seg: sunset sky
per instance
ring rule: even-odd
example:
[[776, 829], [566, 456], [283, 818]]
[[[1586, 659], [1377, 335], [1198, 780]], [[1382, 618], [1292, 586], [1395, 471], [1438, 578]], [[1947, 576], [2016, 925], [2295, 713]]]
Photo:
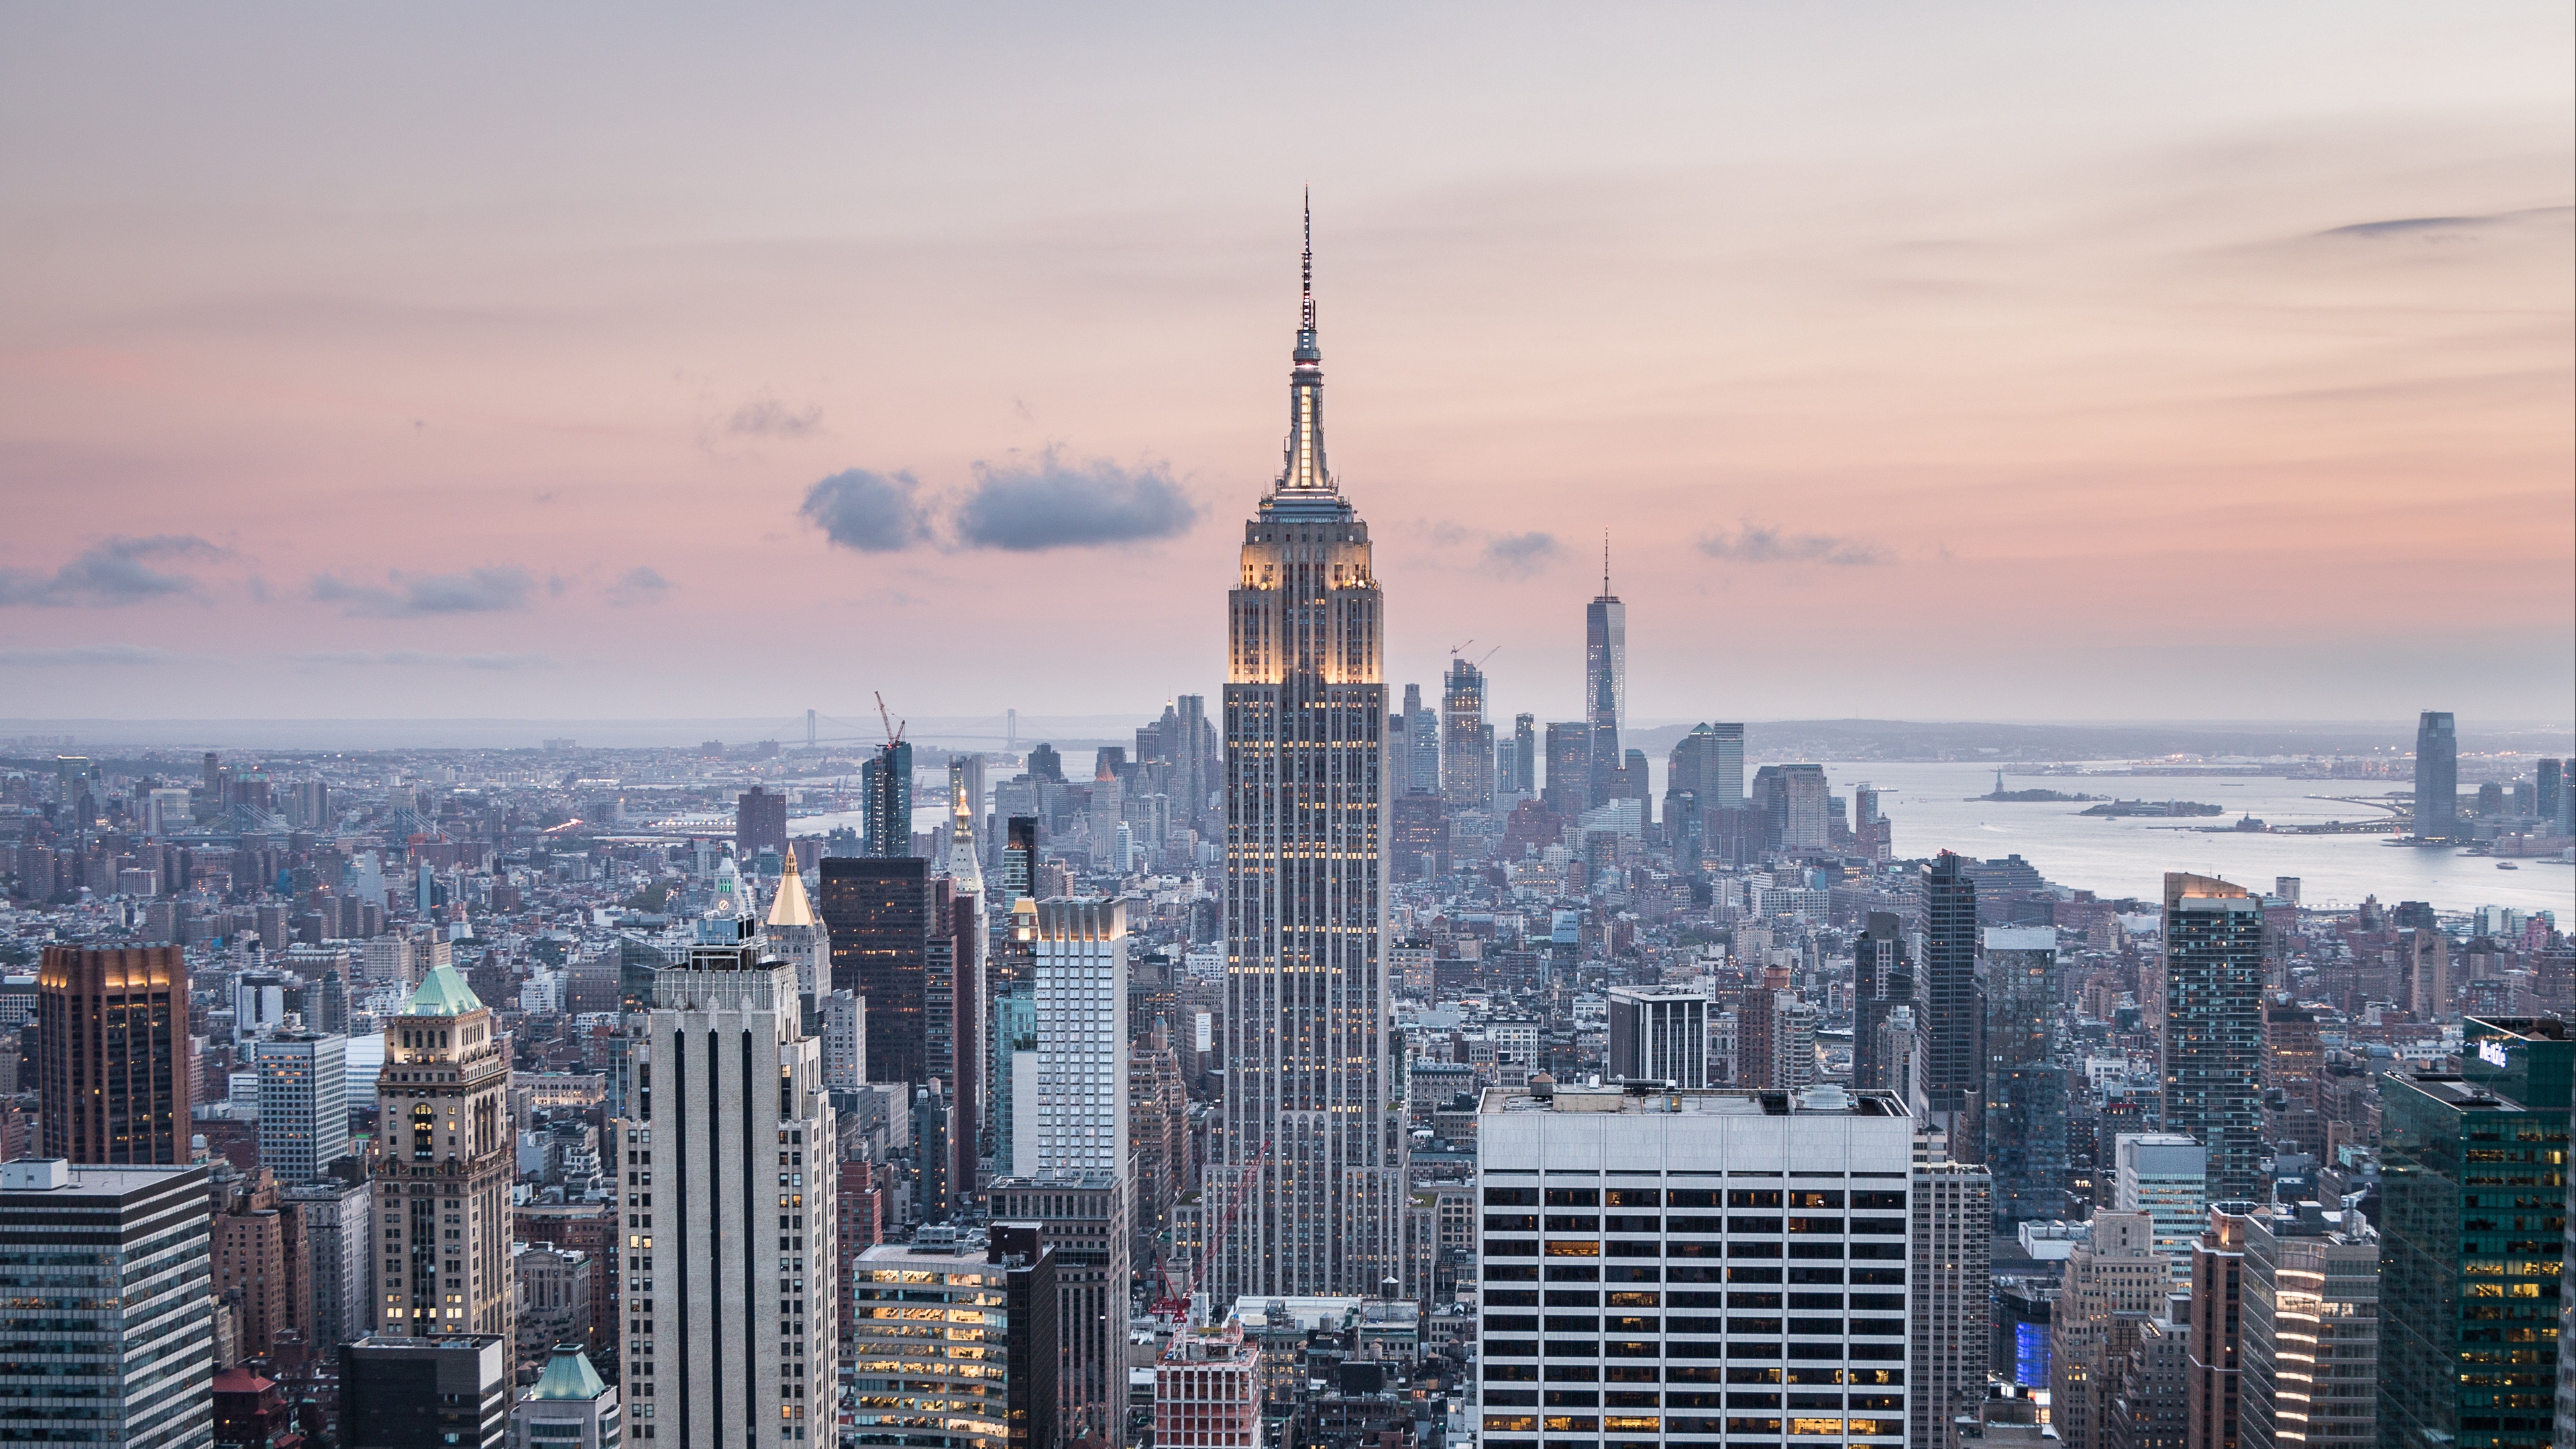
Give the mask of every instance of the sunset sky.
[[1399, 683], [1432, 684], [1452, 644], [1490, 650], [1496, 711], [1578, 712], [1583, 620], [1606, 528], [1630, 624], [1630, 709], [1636, 718], [2195, 719], [2568, 719], [2576, 710], [2576, 24], [2562, 1], [2523, 5], [2040, 6], [772, 7], [679, 13], [607, 6], [11, 6], [0, 28], [0, 717], [861, 716], [873, 689], [910, 714], [1153, 712], [1173, 692], [1215, 693], [1239, 526], [1279, 464], [1303, 187], [1312, 184], [1330, 458], [1376, 538]]

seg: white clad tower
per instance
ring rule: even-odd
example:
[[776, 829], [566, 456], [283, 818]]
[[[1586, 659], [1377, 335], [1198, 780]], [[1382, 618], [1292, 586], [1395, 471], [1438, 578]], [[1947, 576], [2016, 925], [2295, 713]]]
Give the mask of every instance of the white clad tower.
[[1398, 1270], [1404, 1131], [1390, 1092], [1390, 1000], [1384, 953], [1383, 816], [1387, 698], [1383, 660], [1383, 599], [1372, 566], [1370, 536], [1326, 466], [1309, 215], [1283, 472], [1248, 523], [1229, 611], [1230, 654], [1223, 704], [1228, 979], [1224, 1134], [1206, 1183], [1212, 1236], [1209, 1279], [1219, 1305], [1243, 1295], [1366, 1294]]

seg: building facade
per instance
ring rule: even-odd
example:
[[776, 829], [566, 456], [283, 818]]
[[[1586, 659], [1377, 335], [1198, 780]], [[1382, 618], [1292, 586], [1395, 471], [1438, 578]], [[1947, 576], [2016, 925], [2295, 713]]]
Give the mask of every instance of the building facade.
[[121, 948], [45, 947], [38, 970], [38, 1086], [42, 1106], [42, 1155], [83, 1164], [130, 1166], [185, 1164], [191, 1157], [192, 1103], [188, 1056], [187, 976], [179, 945]]
[[2454, 717], [2451, 712], [2425, 711], [2420, 715], [2415, 755], [2414, 794], [2414, 833], [2420, 837], [2435, 839], [2450, 838], [2458, 832], [2457, 801], [2457, 741]]
[[[850, 1431], [860, 1444], [899, 1444], [922, 1449], [1054, 1449], [1065, 1440], [1050, 1406], [1057, 1401], [1053, 1253], [1031, 1225], [1002, 1223], [988, 1242], [965, 1240], [874, 1247], [859, 1255], [853, 1264], [854, 1332], [844, 1349], [854, 1401]], [[935, 1313], [942, 1327], [926, 1334], [920, 1322]]]
[[[1283, 471], [1245, 530], [1238, 580], [1229, 597], [1229, 662], [1224, 695], [1227, 977], [1224, 1120], [1208, 1174], [1215, 1185], [1248, 1187], [1226, 1242], [1213, 1245], [1215, 1289], [1223, 1297], [1370, 1290], [1400, 1266], [1405, 1125], [1392, 1086], [1391, 996], [1384, 955], [1386, 712], [1382, 603], [1367, 530], [1326, 466], [1309, 245]], [[1491, 739], [1465, 752], [1464, 768], [1492, 770]]]
[[1911, 1274], [1909, 1444], [1943, 1444], [1954, 1419], [1975, 1415], [1986, 1396], [1992, 1348], [1990, 1259], [1995, 1190], [1989, 1170], [1973, 1163], [1919, 1163], [1913, 1170], [1909, 1251]]
[[1621, 986], [1609, 990], [1607, 1077], [1614, 1081], [1659, 1081], [1688, 1090], [1711, 1086], [1708, 1063], [1709, 999], [1699, 991], [1678, 988]]
[[2160, 1040], [2164, 1131], [2192, 1138], [2207, 1149], [2207, 1201], [2255, 1199], [2264, 1149], [2261, 1139], [2261, 1089], [2266, 931], [2261, 901], [2242, 888], [2214, 878], [2169, 872], [2165, 879], [2164, 960], [2164, 1019]]
[[2327, 1211], [2314, 1202], [2280, 1206], [2250, 1218], [2243, 1242], [2239, 1449], [2369, 1449], [2379, 1443], [2377, 1420], [2380, 1277], [2378, 1236], [2359, 1212]]
[[346, 1039], [338, 1034], [298, 1031], [277, 1033], [256, 1043], [255, 1060], [258, 1077], [260, 1163], [285, 1185], [315, 1182], [330, 1162], [346, 1154], [349, 1146], [346, 1083]]
[[1488, 1089], [1478, 1118], [1480, 1427], [1482, 1449], [1520, 1449], [1725, 1436], [1727, 1443], [1905, 1444], [1908, 1435], [1909, 1211], [1914, 1123], [1895, 1097], [1820, 1086], [1794, 1096], [1731, 1090], [1664, 1092], [1553, 1088], [1538, 1096]]
[[21, 1442], [90, 1442], [136, 1449], [202, 1449], [212, 1443], [213, 1312], [208, 1265], [207, 1171], [201, 1166], [79, 1166], [51, 1157], [0, 1164], [0, 1252], [11, 1254], [11, 1332], [41, 1335], [41, 1344], [14, 1344], [0, 1368], [0, 1400], [6, 1400], [8, 1436]]
[[508, 1251], [512, 1230], [508, 1197], [515, 1174], [514, 1139], [506, 1101], [512, 1068], [486, 1008], [450, 964], [432, 968], [388, 1025], [377, 1087], [379, 1128], [369, 1158], [378, 1246], [375, 1326], [383, 1334], [469, 1333], [495, 1335], [506, 1345], [514, 1333], [514, 1290]]
[[837, 1159], [834, 1111], [822, 1077], [820, 1042], [803, 1034], [794, 969], [767, 955], [750, 917], [702, 919], [687, 961], [657, 973], [645, 1060], [639, 1064], [638, 1119], [627, 1133], [638, 1161], [626, 1166], [626, 1386], [631, 1438], [761, 1449], [832, 1439], [833, 1369], [838, 1322], [834, 1289]]
[[1919, 882], [1922, 936], [1913, 992], [1918, 1038], [1912, 1059], [1916, 1116], [1947, 1137], [1949, 1158], [1970, 1162], [1982, 1162], [1983, 1007], [1976, 975], [1977, 946], [1976, 887], [1963, 858], [1946, 850], [1923, 870]]

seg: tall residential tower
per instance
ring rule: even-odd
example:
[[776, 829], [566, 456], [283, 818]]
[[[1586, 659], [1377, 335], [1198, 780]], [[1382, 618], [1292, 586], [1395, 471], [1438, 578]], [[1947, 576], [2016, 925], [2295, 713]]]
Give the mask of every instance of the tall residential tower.
[[[1230, 648], [1224, 699], [1228, 980], [1223, 1135], [1207, 1171], [1212, 1196], [1242, 1195], [1226, 1241], [1209, 1245], [1217, 1303], [1242, 1295], [1368, 1294], [1399, 1267], [1404, 1123], [1390, 1086], [1390, 994], [1383, 949], [1386, 686], [1382, 654], [1383, 608], [1367, 530], [1326, 468], [1309, 228], [1283, 472], [1246, 527], [1238, 581], [1229, 598]], [[1492, 765], [1490, 740], [1471, 758]]]

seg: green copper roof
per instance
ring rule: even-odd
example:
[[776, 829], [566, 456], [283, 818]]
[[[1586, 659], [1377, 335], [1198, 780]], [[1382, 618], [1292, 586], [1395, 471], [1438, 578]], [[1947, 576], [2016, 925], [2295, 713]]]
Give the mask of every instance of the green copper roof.
[[541, 1377], [531, 1392], [531, 1398], [543, 1400], [594, 1400], [605, 1391], [604, 1383], [580, 1348], [571, 1344], [559, 1344], [555, 1348]]
[[407, 1016], [456, 1016], [481, 1009], [483, 1005], [451, 965], [438, 965], [427, 974], [399, 1014]]

